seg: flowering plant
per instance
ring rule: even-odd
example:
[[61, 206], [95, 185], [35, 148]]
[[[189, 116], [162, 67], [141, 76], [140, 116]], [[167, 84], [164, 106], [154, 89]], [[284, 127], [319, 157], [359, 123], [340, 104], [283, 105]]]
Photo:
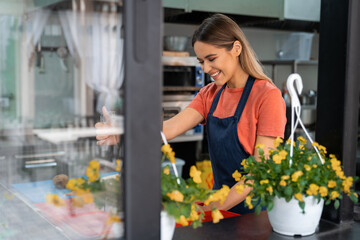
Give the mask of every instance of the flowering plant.
[[[339, 199], [342, 199], [342, 193], [347, 194], [353, 202], [358, 202], [358, 196], [352, 188], [353, 182], [358, 178], [348, 177], [345, 176], [341, 166], [341, 163], [333, 153], [328, 155], [325, 147], [313, 141], [312, 146], [317, 148], [324, 162], [321, 161], [314, 148], [308, 148], [306, 140], [302, 137], [298, 137], [296, 142], [293, 142], [293, 155], [290, 159], [290, 146], [291, 142], [289, 139], [284, 145], [282, 138], [277, 138], [274, 143], [275, 149], [269, 149], [269, 156], [265, 156], [263, 144], [255, 147], [259, 153], [259, 159], [255, 160], [253, 156], [243, 160], [242, 164], [247, 175], [241, 176], [244, 180], [245, 185], [238, 185], [238, 192], [242, 192], [246, 186], [253, 187], [245, 201], [250, 209], [257, 205], [255, 210], [258, 214], [265, 205], [270, 212], [273, 207], [273, 201], [274, 197], [283, 198], [288, 202], [294, 197], [297, 201], [304, 214], [305, 203], [302, 197], [312, 196], [319, 201], [323, 198], [327, 206], [333, 201], [336, 209], [340, 204]], [[239, 177], [239, 173], [235, 171], [234, 176]]]
[[[201, 172], [195, 166], [191, 166], [190, 171], [190, 178], [185, 180], [185, 179], [176, 176], [170, 172], [170, 166], [168, 165], [162, 168], [161, 184], [162, 198], [162, 204], [165, 211], [170, 215], [175, 217], [176, 222], [186, 227], [191, 221], [194, 228], [201, 226], [201, 221], [204, 216], [204, 214], [197, 203], [202, 202], [207, 205], [215, 201], [220, 201], [220, 204], [224, 202], [230, 190], [229, 187], [224, 185], [222, 189], [215, 191], [201, 187], [199, 184], [202, 180], [200, 176]], [[162, 146], [161, 151], [162, 149], [163, 154], [162, 163], [167, 157], [173, 165], [175, 163], [175, 154], [169, 144], [167, 144]], [[215, 208], [213, 208], [211, 213], [214, 223], [218, 223], [224, 217], [219, 210]]]
[[109, 214], [102, 231], [104, 235], [103, 239], [107, 239], [110, 229], [113, 223], [122, 221], [120, 214], [122, 210], [120, 186], [121, 182], [119, 178], [120, 169], [120, 160], [116, 160], [116, 173], [107, 177], [101, 177], [99, 172], [100, 168], [100, 163], [95, 160], [91, 160], [86, 170], [86, 175], [78, 178], [72, 178], [68, 180], [66, 175], [66, 181], [64, 185], [69, 192], [65, 194], [71, 197], [67, 201], [61, 198], [56, 194], [48, 193], [46, 196], [46, 202], [54, 205], [60, 207], [68, 206], [71, 214], [73, 215], [76, 208], [81, 208], [94, 203], [97, 208], [106, 210]]

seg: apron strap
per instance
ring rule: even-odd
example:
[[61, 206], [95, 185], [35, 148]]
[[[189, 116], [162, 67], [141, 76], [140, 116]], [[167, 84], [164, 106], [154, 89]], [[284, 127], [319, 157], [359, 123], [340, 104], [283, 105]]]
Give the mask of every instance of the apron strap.
[[226, 82], [219, 91], [215, 97], [213, 101], [209, 112], [208, 115], [212, 115], [214, 111], [215, 110], [217, 105], [222, 92], [226, 85]]
[[236, 110], [234, 116], [239, 121], [240, 118], [251, 91], [254, 83], [255, 82], [255, 78], [249, 75], [243, 92], [241, 98], [239, 102]]

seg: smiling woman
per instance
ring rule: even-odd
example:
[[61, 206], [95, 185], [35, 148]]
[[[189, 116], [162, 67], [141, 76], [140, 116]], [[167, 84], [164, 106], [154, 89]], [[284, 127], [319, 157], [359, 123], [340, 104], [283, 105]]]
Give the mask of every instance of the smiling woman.
[[220, 14], [215, 14], [203, 22], [195, 32], [192, 39], [192, 45], [203, 70], [213, 78], [214, 82], [202, 88], [187, 108], [172, 118], [164, 122], [163, 130], [168, 140], [173, 138], [200, 123], [206, 124], [210, 158], [214, 177], [214, 184], [213, 189], [220, 189], [225, 184], [231, 189], [227, 198], [223, 203], [216, 202], [204, 207], [203, 210], [209, 210], [215, 206], [219, 209], [244, 214], [255, 211], [244, 207], [244, 201], [251, 189], [246, 187], [241, 195], [237, 193], [236, 186], [242, 183], [241, 179], [235, 180], [232, 175], [236, 170], [242, 171], [241, 161], [251, 155], [258, 154], [255, 150], [256, 144], [263, 144], [266, 154], [269, 147], [273, 147], [273, 142], [276, 137], [283, 138], [286, 120], [285, 105], [280, 91], [265, 74], [252, 49], [238, 25], [227, 16]]

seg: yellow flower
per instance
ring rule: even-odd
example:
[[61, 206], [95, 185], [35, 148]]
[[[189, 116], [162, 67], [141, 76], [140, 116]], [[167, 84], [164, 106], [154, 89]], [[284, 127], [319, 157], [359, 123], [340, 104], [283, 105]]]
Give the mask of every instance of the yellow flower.
[[305, 146], [300, 144], [299, 147], [300, 150], [305, 150]]
[[163, 170], [164, 174], [169, 175], [170, 174], [170, 170], [168, 166], [166, 166]]
[[275, 154], [274, 156], [273, 154], [273, 160], [276, 164], [280, 164], [283, 159], [279, 154]]
[[[285, 142], [289, 145], [291, 144], [291, 139], [289, 139]], [[293, 145], [295, 148], [295, 141], [293, 141]]]
[[333, 154], [329, 154], [329, 156], [331, 159], [334, 158], [336, 159], [336, 156]]
[[341, 179], [345, 179], [346, 178], [343, 171], [342, 171], [340, 167], [340, 170], [336, 170], [336, 175]]
[[279, 155], [282, 159], [286, 159], [287, 153], [288, 155], [287, 151], [283, 150], [282, 149], [279, 153]]
[[247, 196], [245, 201], [248, 206], [249, 209], [252, 209], [253, 207], [252, 203], [251, 202], [252, 198], [251, 200], [251, 196]]
[[191, 213], [189, 219], [190, 221], [194, 221], [199, 219], [199, 216], [196, 210], [196, 207], [193, 203], [191, 206]]
[[321, 145], [320, 145], [317, 147], [319, 148], [317, 149], [325, 154], [327, 153], [327, 151], [325, 147]]
[[239, 170], [236, 170], [232, 175], [232, 176], [235, 180], [236, 181], [240, 181], [242, 175], [240, 175], [242, 174], [237, 171]]
[[180, 202], [183, 202], [184, 198], [183, 194], [177, 190], [173, 191], [170, 193], [165, 194], [172, 200]]
[[350, 192], [350, 187], [352, 186], [353, 182], [353, 178], [351, 177], [347, 177], [342, 183], [343, 187], [345, 192], [348, 193]]
[[100, 177], [99, 170], [95, 168], [89, 167], [88, 167], [86, 171], [86, 176], [88, 177], [88, 181], [90, 182], [94, 182]]
[[244, 168], [245, 170], [248, 166], [247, 163], [247, 159], [243, 159], [241, 163], [241, 164]]
[[317, 165], [315, 164], [312, 165], [313, 168], [317, 168]]
[[175, 157], [175, 152], [173, 152], [173, 151], [169, 144], [165, 144], [167, 145], [163, 145], [161, 148], [161, 150], [170, 161], [171, 163], [175, 163], [176, 162]]
[[281, 186], [286, 186], [286, 182], [283, 180], [281, 180], [279, 184]]
[[99, 162], [95, 160], [93, 160], [89, 162], [89, 167], [94, 169], [99, 170], [100, 166]]
[[330, 180], [329, 179], [327, 187], [328, 186], [329, 188], [333, 188], [337, 185], [336, 182], [337, 181]]
[[263, 180], [260, 180], [260, 185], [267, 184], [269, 183], [269, 180], [267, 179]]
[[300, 136], [296, 139], [304, 145], [308, 144], [307, 143], [307, 140], [301, 136]]
[[323, 186], [322, 185], [319, 189], [319, 194], [320, 192], [321, 197], [323, 197], [327, 196], [328, 192], [327, 188]]
[[82, 178], [77, 178], [76, 181], [76, 185], [79, 186], [80, 186], [85, 183], [85, 180]]
[[309, 195], [316, 195], [318, 194], [319, 186], [318, 186], [315, 184], [310, 184], [309, 189], [305, 192]]
[[297, 171], [293, 173], [291, 177], [293, 182], [296, 182], [297, 181], [299, 177], [303, 175], [303, 172], [301, 171]]
[[274, 141], [274, 147], [277, 148], [281, 142], [282, 144], [283, 142], [283, 140], [279, 137], [277, 137]]
[[312, 144], [312, 146], [319, 148], [319, 144], [318, 143], [314, 141]]
[[197, 170], [196, 166], [191, 166], [190, 171], [190, 177], [192, 177], [194, 182], [196, 183], [200, 183], [202, 182], [201, 177], [201, 171]]
[[205, 205], [209, 205], [210, 201], [211, 202], [219, 201], [221, 205], [222, 204], [223, 204], [226, 199], [227, 196], [230, 191], [230, 188], [228, 186], [224, 185], [223, 186], [223, 187], [215, 192], [214, 194], [210, 195], [208, 199], [204, 202]]
[[120, 217], [115, 215], [111, 215], [107, 220], [106, 223], [107, 225], [111, 225], [115, 222], [121, 222], [121, 218]]
[[73, 178], [71, 180], [70, 178], [66, 185], [66, 188], [73, 191], [77, 189], [76, 184], [77, 184], [77, 180]]
[[294, 197], [298, 200], [302, 202], [303, 202], [303, 197], [302, 193], [298, 193], [294, 194]]
[[210, 202], [214, 202], [219, 201], [221, 205], [222, 204], [225, 202], [226, 198], [230, 191], [230, 188], [228, 187], [229, 186], [223, 185], [223, 187], [215, 192], [215, 193], [210, 195], [210, 196], [204, 203], [205, 205], [209, 205]]
[[237, 190], [237, 193], [242, 194], [245, 188], [245, 185], [243, 184], [238, 184], [240, 185], [235, 185], [235, 189]]
[[255, 147], [255, 149], [259, 148], [264, 149], [265, 147], [265, 145], [263, 144], [257, 144]]
[[82, 188], [82, 186], [85, 182], [86, 181], [82, 178], [74, 178], [70, 179], [67, 183], [66, 188], [72, 191], [76, 192]]
[[47, 194], [45, 198], [47, 203], [53, 204], [55, 206], [63, 206], [65, 205], [65, 201], [58, 196], [57, 194]]
[[116, 171], [119, 172], [121, 171], [121, 164], [120, 166], [121, 162], [120, 159], [117, 159], [116, 162]]
[[185, 226], [189, 225], [189, 224], [184, 215], [181, 215], [177, 222], [183, 226]]
[[340, 161], [335, 158], [331, 158], [330, 160], [332, 168], [335, 170], [339, 167], [340, 167], [341, 163]]
[[266, 189], [270, 194], [271, 196], [273, 192], [273, 187], [271, 186], [267, 187]]
[[334, 199], [338, 197], [339, 197], [340, 194], [336, 191], [332, 191], [330, 194], [330, 199]]
[[311, 170], [311, 166], [310, 166], [306, 164], [305, 163], [304, 167], [306, 171], [310, 171]]
[[212, 214], [213, 222], [213, 223], [217, 223], [221, 220], [219, 219], [223, 219], [224, 218], [221, 212], [217, 209], [215, 210], [213, 210], [211, 216]]
[[282, 178], [281, 179], [283, 180], [287, 180], [291, 177], [287, 175], [284, 175], [280, 177]]
[[161, 150], [164, 154], [167, 154], [168, 152], [172, 152], [172, 147], [171, 149], [170, 144], [168, 144], [164, 145], [166, 144], [162, 145]]

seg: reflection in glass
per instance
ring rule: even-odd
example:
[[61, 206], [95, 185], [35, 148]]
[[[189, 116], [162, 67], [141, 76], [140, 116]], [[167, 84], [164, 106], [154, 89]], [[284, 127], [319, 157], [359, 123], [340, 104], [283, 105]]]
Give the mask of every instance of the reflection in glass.
[[[122, 188], [123, 131], [123, 95], [122, 88], [124, 76], [122, 22], [122, 1], [24, 1], [0, 1], [0, 195], [0, 238], [19, 239], [93, 239], [123, 237]], [[110, 129], [95, 129], [94, 124], [100, 120], [103, 105], [110, 111], [114, 111], [113, 122]], [[105, 146], [97, 146], [96, 134], [116, 134], [120, 141], [117, 145]]]

